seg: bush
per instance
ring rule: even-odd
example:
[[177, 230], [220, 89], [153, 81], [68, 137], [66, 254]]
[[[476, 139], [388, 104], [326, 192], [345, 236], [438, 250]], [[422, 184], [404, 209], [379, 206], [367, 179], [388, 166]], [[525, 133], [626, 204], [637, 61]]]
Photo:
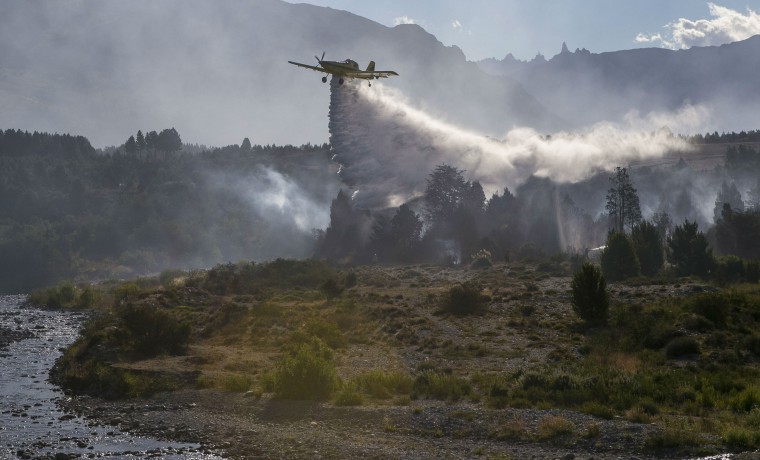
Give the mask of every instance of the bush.
[[328, 278], [320, 285], [320, 289], [325, 295], [329, 299], [339, 296], [344, 290], [344, 286], [341, 285], [336, 278]]
[[640, 264], [633, 245], [631, 241], [624, 233], [616, 232], [610, 232], [608, 236], [605, 248], [602, 253], [601, 258], [601, 266], [604, 276], [611, 281], [616, 281], [638, 276], [640, 272]]
[[572, 295], [571, 302], [575, 313], [582, 319], [588, 323], [593, 324], [606, 324], [609, 307], [609, 295], [606, 288], [606, 282], [598, 267], [590, 263], [584, 263], [579, 271], [575, 273], [571, 285]]
[[575, 427], [572, 422], [563, 417], [557, 416], [547, 416], [540, 421], [537, 426], [537, 432], [539, 439], [545, 440], [573, 433]]
[[740, 412], [750, 412], [756, 408], [760, 408], [760, 386], [751, 386], [746, 388], [733, 398], [730, 403], [733, 410]]
[[700, 351], [699, 343], [692, 337], [677, 337], [668, 343], [665, 350], [667, 357], [671, 359], [689, 355], [698, 355]]
[[458, 315], [478, 314], [483, 312], [487, 305], [485, 300], [481, 293], [481, 290], [475, 285], [469, 282], [452, 286], [444, 297], [443, 301], [442, 308], [446, 312]]
[[386, 399], [398, 395], [409, 395], [412, 389], [413, 382], [412, 378], [408, 375], [397, 372], [385, 372], [378, 370], [373, 370], [361, 374], [353, 378], [352, 381], [356, 387], [373, 398]]
[[471, 394], [472, 390], [470, 384], [465, 380], [450, 374], [442, 374], [431, 371], [426, 371], [416, 377], [413, 384], [412, 393], [413, 397], [418, 398], [426, 397], [434, 399], [452, 401], [457, 401]]
[[290, 399], [324, 400], [329, 398], [339, 383], [335, 370], [332, 351], [320, 339], [314, 338], [305, 343], [300, 343], [285, 353], [274, 375], [274, 389], [277, 396], [281, 398]]
[[55, 287], [44, 290], [38, 290], [29, 295], [29, 301], [31, 304], [53, 308], [69, 308], [74, 306], [78, 306], [77, 299], [77, 292], [73, 285], [67, 282]]
[[140, 288], [134, 283], [124, 283], [115, 288], [114, 293], [114, 306], [118, 306], [124, 303], [129, 303], [133, 302], [137, 300], [140, 293]]
[[732, 299], [730, 294], [723, 292], [701, 294], [693, 297], [689, 303], [690, 310], [694, 313], [708, 319], [716, 325], [721, 326], [725, 325], [728, 317], [730, 304], [735, 303], [737, 299]]
[[742, 259], [733, 255], [726, 256], [723, 256], [716, 259], [716, 276], [718, 280], [724, 283], [735, 283], [744, 279], [745, 275], [745, 265]]
[[363, 404], [363, 396], [357, 390], [356, 385], [345, 385], [338, 393], [335, 399], [335, 406], [359, 406]]
[[331, 348], [335, 349], [347, 347], [348, 341], [336, 324], [320, 319], [315, 319], [306, 324], [306, 331], [310, 334], [320, 339]]
[[147, 357], [165, 353], [176, 355], [184, 353], [189, 342], [191, 330], [190, 325], [178, 321], [172, 315], [153, 306], [141, 305], [128, 305], [119, 311], [119, 318], [124, 328], [125, 335], [122, 340], [128, 348], [138, 355]]
[[488, 268], [492, 266], [492, 256], [490, 252], [484, 249], [482, 249], [477, 252], [471, 256], [472, 261], [470, 267], [474, 269]]

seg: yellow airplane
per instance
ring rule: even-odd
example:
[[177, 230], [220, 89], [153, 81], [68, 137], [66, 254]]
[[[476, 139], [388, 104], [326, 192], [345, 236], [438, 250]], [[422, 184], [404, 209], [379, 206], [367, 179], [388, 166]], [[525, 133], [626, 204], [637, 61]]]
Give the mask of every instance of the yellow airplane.
[[[375, 61], [370, 61], [368, 66], [365, 71], [360, 70], [358, 64], [354, 61], [350, 59], [343, 61], [328, 61], [324, 60], [325, 53], [323, 52], [322, 58], [314, 56], [320, 66], [315, 66], [289, 61], [290, 64], [320, 72], [333, 75], [338, 77], [338, 83], [342, 85], [345, 79], [352, 80], [356, 78], [360, 79], [369, 80], [384, 78], [391, 76], [399, 76], [395, 71], [375, 71]], [[327, 83], [327, 76], [322, 76], [322, 83]], [[369, 86], [372, 86], [370, 81]]]

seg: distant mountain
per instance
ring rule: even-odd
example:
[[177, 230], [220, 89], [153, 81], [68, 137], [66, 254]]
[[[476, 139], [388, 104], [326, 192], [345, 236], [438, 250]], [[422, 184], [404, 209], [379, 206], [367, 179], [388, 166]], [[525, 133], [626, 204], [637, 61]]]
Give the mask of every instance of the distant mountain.
[[603, 120], [619, 120], [632, 109], [643, 113], [675, 110], [687, 103], [706, 105], [712, 112], [709, 129], [732, 131], [757, 128], [760, 124], [760, 85], [758, 77], [760, 66], [760, 35], [743, 41], [720, 46], [700, 47], [677, 51], [657, 48], [638, 49], [595, 54], [584, 50], [569, 51], [565, 44], [559, 54], [548, 60], [542, 57], [529, 61], [519, 61], [509, 54], [501, 61], [491, 59], [478, 62], [480, 68], [495, 75], [509, 76], [517, 80], [544, 105], [567, 120], [572, 120], [576, 126], [586, 125]]
[[77, 0], [69, 2], [1, 2], [0, 9], [0, 127], [57, 132], [77, 132], [87, 136], [95, 145], [120, 144], [135, 131], [176, 127], [184, 141], [219, 145], [241, 141], [245, 135], [255, 143], [287, 143], [322, 142], [327, 140], [328, 86], [320, 84], [320, 75], [287, 64], [287, 60], [314, 63], [312, 56], [326, 50], [326, 59], [353, 59], [366, 66], [368, 60], [376, 60], [378, 69], [395, 69], [401, 76], [383, 83], [400, 89], [413, 103], [444, 118], [491, 135], [499, 135], [514, 125], [526, 125], [549, 130], [560, 125], [559, 119], [543, 107], [513, 79], [485, 74], [456, 47], [447, 47], [417, 25], [402, 25], [390, 28], [344, 11], [276, 0], [200, 0], [128, 1]]

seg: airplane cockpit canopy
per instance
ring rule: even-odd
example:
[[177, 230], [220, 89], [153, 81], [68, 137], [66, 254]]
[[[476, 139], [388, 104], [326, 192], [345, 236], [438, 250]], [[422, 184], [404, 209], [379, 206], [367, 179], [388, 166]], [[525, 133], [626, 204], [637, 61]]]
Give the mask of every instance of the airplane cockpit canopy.
[[358, 64], [354, 61], [350, 59], [348, 59], [342, 62], [345, 64], [346, 64], [350, 65], [355, 68], [358, 68]]

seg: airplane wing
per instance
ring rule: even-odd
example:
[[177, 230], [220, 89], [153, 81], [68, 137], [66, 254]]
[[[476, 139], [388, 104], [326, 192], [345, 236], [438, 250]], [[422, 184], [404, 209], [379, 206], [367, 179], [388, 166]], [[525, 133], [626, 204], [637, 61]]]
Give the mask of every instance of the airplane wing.
[[368, 79], [373, 78], [387, 78], [390, 76], [398, 76], [398, 73], [394, 71], [355, 71], [353, 72], [346, 72], [349, 77]]
[[309, 65], [295, 62], [291, 61], [288, 61], [288, 63], [301, 67], [305, 68], [324, 73], [329, 73], [327, 74], [331, 73], [323, 68]]

